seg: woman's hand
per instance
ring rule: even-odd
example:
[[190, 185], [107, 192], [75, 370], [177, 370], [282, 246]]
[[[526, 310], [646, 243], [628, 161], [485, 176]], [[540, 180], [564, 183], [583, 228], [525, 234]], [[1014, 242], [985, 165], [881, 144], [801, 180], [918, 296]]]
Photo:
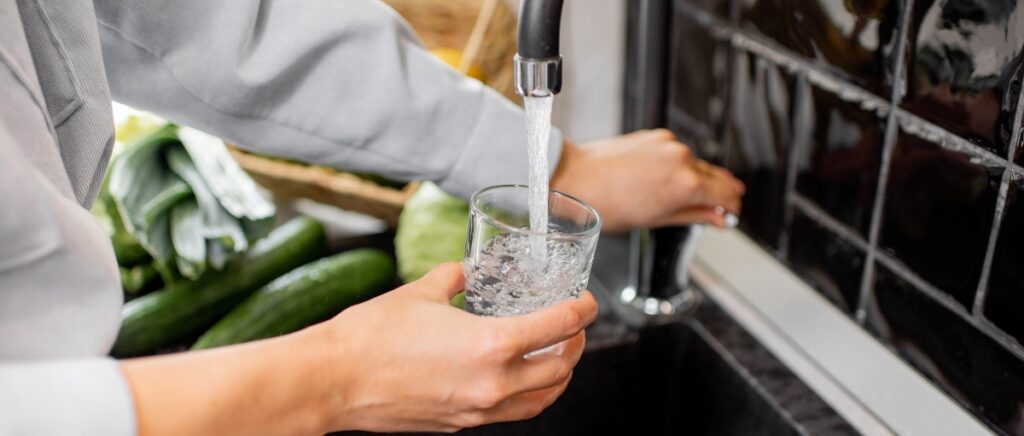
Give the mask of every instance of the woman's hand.
[[[460, 264], [450, 263], [438, 267], [422, 279], [345, 311], [332, 320], [315, 327], [325, 338], [325, 379], [332, 381], [334, 395], [327, 405], [335, 414], [329, 425], [330, 430], [357, 429], [379, 431], [452, 431], [494, 422], [517, 420], [533, 417], [552, 404], [565, 389], [584, 346], [583, 328], [594, 320], [598, 308], [591, 294], [527, 315], [502, 318], [479, 317], [451, 307], [448, 303], [451, 297], [463, 289], [463, 273]], [[549, 353], [526, 359], [525, 354], [567, 340], [562, 353]]]
[[[444, 264], [422, 279], [347, 310], [331, 320], [286, 336], [216, 349], [126, 360], [121, 364], [133, 396], [140, 436], [245, 434], [250, 435], [305, 435], [352, 429], [379, 431], [447, 431], [494, 422], [524, 419], [537, 415], [564, 391], [585, 344], [583, 328], [595, 319], [598, 306], [590, 294], [523, 316], [503, 318], [478, 317], [449, 306], [450, 297], [463, 289], [463, 271], [458, 264]], [[567, 340], [563, 351], [524, 360], [524, 354]]]
[[561, 160], [552, 178], [551, 188], [578, 196], [596, 208], [604, 221], [604, 230], [621, 231], [639, 227], [654, 227], [704, 222], [721, 227], [725, 225], [725, 213], [740, 214], [741, 198], [745, 191], [744, 185], [727, 170], [709, 164], [693, 156], [688, 147], [680, 143], [670, 131], [662, 129], [637, 132], [580, 146], [565, 144]]

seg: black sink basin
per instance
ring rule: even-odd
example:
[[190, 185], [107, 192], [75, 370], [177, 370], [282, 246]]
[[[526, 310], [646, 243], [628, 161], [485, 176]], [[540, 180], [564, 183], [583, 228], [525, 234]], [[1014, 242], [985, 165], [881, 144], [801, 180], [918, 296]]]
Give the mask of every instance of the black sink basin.
[[721, 435], [800, 435], [797, 427], [736, 368], [707, 341], [701, 328], [693, 323], [682, 323], [643, 331], [636, 342], [587, 353], [578, 366], [567, 392], [550, 408], [535, 419], [466, 430], [460, 434], [475, 435], [680, 434]]

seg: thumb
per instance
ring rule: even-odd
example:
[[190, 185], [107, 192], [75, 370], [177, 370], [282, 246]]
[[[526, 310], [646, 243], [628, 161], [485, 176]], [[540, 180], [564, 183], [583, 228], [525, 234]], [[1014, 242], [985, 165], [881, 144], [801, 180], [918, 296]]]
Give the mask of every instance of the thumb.
[[455, 295], [464, 289], [464, 276], [462, 264], [457, 262], [447, 262], [436, 267], [425, 276], [414, 283], [416, 290], [430, 299], [435, 301], [447, 303]]

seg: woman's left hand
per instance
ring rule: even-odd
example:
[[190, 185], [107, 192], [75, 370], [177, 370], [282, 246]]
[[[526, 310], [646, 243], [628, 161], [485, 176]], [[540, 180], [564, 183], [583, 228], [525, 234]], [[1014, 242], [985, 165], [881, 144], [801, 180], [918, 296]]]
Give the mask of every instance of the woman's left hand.
[[658, 129], [633, 133], [580, 146], [565, 143], [561, 160], [552, 177], [551, 188], [580, 197], [600, 213], [607, 231], [623, 231], [640, 227], [656, 227], [704, 222], [721, 227], [726, 225], [726, 212], [739, 216], [745, 186], [727, 170], [710, 164], [698, 158], [668, 130]]

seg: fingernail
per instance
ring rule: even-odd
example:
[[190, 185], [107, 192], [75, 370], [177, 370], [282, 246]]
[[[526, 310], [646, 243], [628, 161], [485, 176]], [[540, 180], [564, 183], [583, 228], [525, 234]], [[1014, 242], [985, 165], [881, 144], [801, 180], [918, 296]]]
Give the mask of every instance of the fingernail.
[[724, 221], [727, 228], [734, 228], [738, 226], [739, 220], [738, 216], [731, 213], [727, 213], [724, 218]]

